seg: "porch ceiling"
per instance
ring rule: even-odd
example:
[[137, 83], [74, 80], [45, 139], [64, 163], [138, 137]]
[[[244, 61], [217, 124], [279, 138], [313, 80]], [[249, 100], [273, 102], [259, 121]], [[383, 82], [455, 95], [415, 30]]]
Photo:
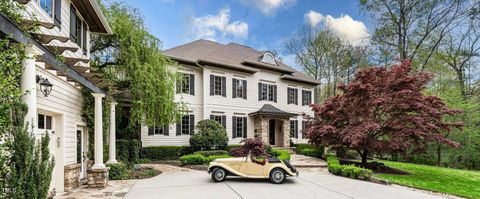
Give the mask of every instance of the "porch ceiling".
[[257, 111], [250, 113], [249, 112], [249, 116], [278, 116], [291, 117], [296, 116], [299, 114], [293, 113], [291, 113], [281, 110], [274, 106], [270, 104], [265, 104]]

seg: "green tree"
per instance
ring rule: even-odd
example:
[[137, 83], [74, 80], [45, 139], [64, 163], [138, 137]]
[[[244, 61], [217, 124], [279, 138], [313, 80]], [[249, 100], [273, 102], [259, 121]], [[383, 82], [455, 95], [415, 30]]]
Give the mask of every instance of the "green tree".
[[376, 48], [379, 56], [385, 56], [377, 59], [382, 61], [385, 66], [389, 65], [397, 59], [404, 60], [411, 60], [418, 71], [423, 71], [438, 48], [441, 42], [445, 37], [454, 27], [454, 22], [463, 15], [465, 8], [469, 6], [467, 0], [367, 0], [360, 0], [361, 8], [371, 16], [375, 29], [374, 33], [372, 37], [372, 42]]
[[214, 120], [206, 119], [207, 120], [202, 120], [198, 122], [195, 128], [197, 133], [190, 137], [190, 146], [195, 150], [205, 150], [220, 149], [224, 149], [228, 144], [228, 137], [225, 128], [221, 124]]
[[92, 66], [98, 68], [106, 73], [106, 78], [109, 83], [105, 85], [108, 89], [110, 94], [117, 98], [128, 101], [130, 105], [128, 113], [129, 121], [130, 125], [136, 126], [140, 123], [151, 125], [155, 124], [161, 126], [166, 126], [178, 120], [182, 114], [183, 104], [174, 101], [175, 85], [178, 76], [174, 62], [163, 56], [160, 48], [161, 42], [146, 29], [143, 19], [138, 10], [130, 7], [124, 3], [115, 2], [110, 4], [104, 4], [103, 10], [112, 29], [114, 35], [94, 35], [91, 44], [91, 53], [94, 59]]

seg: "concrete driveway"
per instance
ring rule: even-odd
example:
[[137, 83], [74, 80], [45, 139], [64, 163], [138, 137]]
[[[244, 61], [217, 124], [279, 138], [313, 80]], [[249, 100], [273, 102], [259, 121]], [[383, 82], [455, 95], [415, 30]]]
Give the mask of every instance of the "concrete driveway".
[[217, 198], [222, 199], [238, 198], [251, 199], [256, 199], [260, 198], [265, 199], [281, 198], [290, 199], [308, 199], [312, 198], [333, 199], [349, 199], [353, 198], [364, 199], [411, 199], [415, 198], [424, 199], [439, 199], [443, 197], [399, 187], [394, 187], [356, 180], [335, 176], [324, 171], [307, 169], [300, 172], [300, 177], [296, 178], [288, 178], [284, 184], [280, 185], [275, 185], [266, 180], [243, 179], [236, 177], [231, 177], [222, 183], [213, 183], [209, 175], [205, 172], [197, 171], [177, 172], [164, 174], [148, 179], [137, 182], [125, 196], [126, 199], [174, 198], [179, 199], [183, 198], [187, 199], [198, 198], [213, 199]]

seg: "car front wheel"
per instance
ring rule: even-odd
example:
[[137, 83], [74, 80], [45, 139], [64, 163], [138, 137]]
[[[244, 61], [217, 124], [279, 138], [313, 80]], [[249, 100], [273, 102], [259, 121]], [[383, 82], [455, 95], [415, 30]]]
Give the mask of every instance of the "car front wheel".
[[279, 168], [274, 168], [270, 173], [270, 174], [269, 178], [272, 183], [277, 184], [282, 184], [285, 180], [286, 179], [286, 175], [283, 169]]
[[225, 169], [221, 168], [217, 168], [219, 167], [215, 168], [214, 168], [211, 175], [213, 181], [216, 182], [221, 182], [225, 180], [226, 179], [227, 171]]

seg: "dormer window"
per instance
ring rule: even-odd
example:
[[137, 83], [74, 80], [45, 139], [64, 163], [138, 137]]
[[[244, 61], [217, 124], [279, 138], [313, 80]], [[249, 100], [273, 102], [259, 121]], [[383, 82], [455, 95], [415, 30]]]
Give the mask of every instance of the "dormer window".
[[269, 52], [265, 52], [261, 57], [260, 61], [266, 63], [274, 65], [278, 65], [277, 64], [275, 60], [275, 58], [273, 54]]

